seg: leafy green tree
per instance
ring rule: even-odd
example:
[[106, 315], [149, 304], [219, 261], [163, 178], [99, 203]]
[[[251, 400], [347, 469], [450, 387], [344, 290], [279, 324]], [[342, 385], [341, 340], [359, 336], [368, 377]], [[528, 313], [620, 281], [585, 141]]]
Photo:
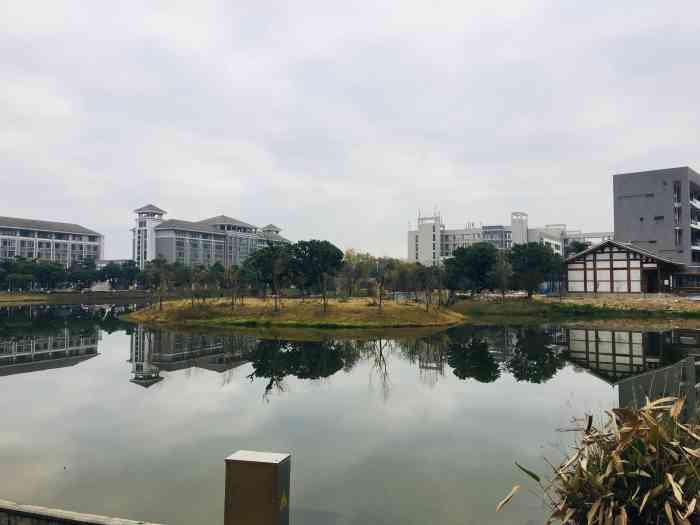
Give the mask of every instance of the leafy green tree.
[[46, 261], [37, 261], [32, 265], [33, 267], [27, 269], [31, 272], [33, 279], [40, 287], [50, 289], [56, 288], [60, 283], [65, 281], [67, 276], [65, 268], [59, 264]]
[[33, 276], [30, 274], [15, 273], [11, 273], [7, 276], [7, 280], [9, 284], [9, 289], [12, 291], [22, 291], [31, 289], [31, 284], [33, 280]]
[[510, 251], [498, 251], [496, 265], [494, 271], [494, 279], [496, 286], [501, 292], [502, 297], [505, 297], [505, 293], [510, 287], [513, 271], [510, 259]]
[[590, 244], [585, 242], [575, 240], [570, 242], [565, 248], [565, 250], [567, 257], [571, 255], [577, 254], [589, 248]]
[[239, 296], [241, 288], [241, 269], [236, 266], [232, 266], [224, 270], [222, 284], [224, 288], [228, 291], [231, 301], [231, 309], [235, 307], [237, 297]]
[[498, 251], [491, 243], [481, 242], [454, 250], [453, 257], [446, 261], [448, 276], [447, 281], [450, 286], [465, 285], [474, 293], [480, 293], [483, 289], [495, 288], [494, 270], [498, 257]]
[[543, 283], [556, 272], [560, 271], [562, 264], [561, 257], [554, 253], [550, 247], [545, 245], [533, 242], [514, 246], [511, 251], [511, 261], [513, 272], [513, 281], [518, 288], [526, 291], [530, 299], [539, 286]]
[[312, 240], [308, 241], [300, 241], [295, 244], [293, 250], [293, 256], [296, 261], [296, 265], [304, 274], [307, 282], [316, 282], [322, 295], [323, 308], [325, 312], [327, 308], [327, 290], [328, 278], [335, 275], [341, 270], [343, 261], [343, 252], [334, 245], [327, 241]]
[[368, 279], [370, 273], [375, 265], [375, 258], [369, 254], [360, 252], [350, 249], [345, 252], [343, 266], [340, 271], [340, 277], [343, 283], [343, 287], [346, 291], [348, 297], [352, 297], [357, 291], [358, 285], [364, 280]]
[[244, 267], [255, 274], [255, 281], [263, 284], [271, 288], [274, 296], [274, 308], [276, 312], [279, 308], [279, 299], [282, 287], [288, 280], [290, 269], [290, 261], [294, 255], [290, 246], [286, 244], [269, 244], [269, 245], [254, 252], [244, 263]]

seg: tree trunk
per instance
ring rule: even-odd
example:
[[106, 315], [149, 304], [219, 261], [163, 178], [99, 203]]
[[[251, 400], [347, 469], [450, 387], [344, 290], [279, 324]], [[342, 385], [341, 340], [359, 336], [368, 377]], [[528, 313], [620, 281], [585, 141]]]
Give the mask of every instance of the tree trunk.
[[327, 306], [326, 287], [326, 275], [324, 272], [321, 277], [321, 281], [322, 299], [323, 308], [324, 314], [327, 310]]

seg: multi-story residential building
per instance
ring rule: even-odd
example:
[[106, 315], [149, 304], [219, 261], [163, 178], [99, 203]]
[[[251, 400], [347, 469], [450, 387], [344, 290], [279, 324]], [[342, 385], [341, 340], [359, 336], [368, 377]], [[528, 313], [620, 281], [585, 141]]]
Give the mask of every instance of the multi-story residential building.
[[132, 229], [133, 237], [133, 259], [142, 270], [147, 262], [160, 257], [171, 263], [180, 262], [188, 266], [222, 264], [225, 268], [242, 264], [245, 259], [256, 250], [271, 243], [288, 243], [289, 241], [280, 235], [280, 228], [271, 224], [261, 228], [227, 216], [222, 215], [195, 222], [174, 219], [164, 220], [165, 211], [150, 204], [136, 210], [136, 226]]
[[91, 260], [95, 261], [101, 258], [103, 254], [103, 237], [100, 233], [76, 224], [39, 220], [4, 217], [0, 217], [0, 259], [14, 259], [19, 257], [27, 259], [35, 259], [59, 263], [66, 267]]
[[550, 246], [554, 252], [564, 256], [568, 243], [574, 240], [590, 242], [600, 239], [612, 239], [612, 232], [586, 233], [568, 230], [565, 224], [555, 224], [532, 228], [528, 224], [528, 215], [523, 212], [512, 212], [510, 225], [485, 225], [477, 226], [473, 223], [468, 223], [463, 229], [446, 229], [439, 213], [429, 217], [418, 217], [417, 229], [408, 231], [408, 260], [426, 265], [435, 265], [440, 263], [447, 257], [451, 257], [455, 249], [479, 242], [489, 242], [500, 250], [510, 249], [514, 245], [536, 242]]

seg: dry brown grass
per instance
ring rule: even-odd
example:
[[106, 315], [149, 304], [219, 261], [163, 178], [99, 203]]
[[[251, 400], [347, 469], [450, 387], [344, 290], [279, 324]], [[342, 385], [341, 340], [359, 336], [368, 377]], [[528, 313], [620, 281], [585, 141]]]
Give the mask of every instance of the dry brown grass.
[[553, 297], [536, 297], [536, 301], [548, 304], [566, 304], [574, 306], [579, 306], [583, 305], [632, 312], [638, 311], [643, 312], [664, 312], [669, 314], [695, 312], [700, 313], [700, 301], [694, 301], [684, 297], [666, 294], [646, 294], [642, 295], [628, 294], [601, 294], [597, 295], [590, 294], [586, 295], [572, 295], [566, 296], [561, 299]]
[[193, 306], [187, 300], [165, 302], [162, 311], [155, 305], [130, 315], [127, 319], [142, 322], [184, 326], [228, 327], [233, 326], [272, 326], [322, 328], [393, 328], [445, 326], [462, 322], [464, 317], [460, 314], [444, 308], [431, 307], [428, 312], [423, 305], [386, 302], [381, 309], [377, 306], [371, 306], [366, 299], [355, 299], [347, 301], [330, 300], [325, 313], [320, 300], [305, 300], [291, 299], [283, 300], [279, 311], [275, 311], [272, 300], [246, 299], [244, 305], [236, 305], [233, 309], [228, 299], [217, 299]]
[[[553, 467], [553, 477], [545, 482], [539, 475], [516, 463], [517, 467], [538, 483], [545, 498], [552, 507], [552, 519], [562, 523], [594, 525], [657, 525], [661, 524], [698, 525], [700, 521], [700, 507], [697, 500], [700, 492], [700, 438], [697, 425], [681, 423], [684, 400], [669, 397], [649, 402], [641, 409], [619, 408], [608, 411], [609, 419], [607, 424], [601, 428], [594, 426], [592, 416], [588, 416], [579, 431], [579, 442], [574, 451], [559, 467]], [[497, 511], [509, 502], [520, 486], [515, 486], [498, 506]]]
[[47, 296], [44, 294], [18, 293], [10, 293], [2, 292], [0, 295], [0, 304], [5, 305], [36, 303], [43, 303], [47, 302]]

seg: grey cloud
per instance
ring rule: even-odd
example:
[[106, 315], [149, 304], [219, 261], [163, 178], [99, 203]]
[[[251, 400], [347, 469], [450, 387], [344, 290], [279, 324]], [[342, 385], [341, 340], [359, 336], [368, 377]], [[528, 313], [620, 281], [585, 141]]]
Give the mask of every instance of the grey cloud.
[[451, 225], [467, 221], [506, 222], [512, 209], [529, 211], [532, 223], [561, 222], [588, 229], [610, 229], [612, 172], [680, 165], [699, 166], [695, 55], [700, 41], [700, 6], [688, 1], [661, 8], [657, 2], [562, 2], [442, 3], [294, 2], [118, 3], [51, 2], [10, 2], [0, 27], [0, 176], [5, 214], [80, 222], [106, 233], [108, 257], [128, 257], [132, 209], [151, 201], [188, 220], [223, 212], [254, 223], [278, 223], [291, 239], [326, 237], [340, 245], [403, 257], [406, 227], [420, 207], [425, 213], [437, 206]]

